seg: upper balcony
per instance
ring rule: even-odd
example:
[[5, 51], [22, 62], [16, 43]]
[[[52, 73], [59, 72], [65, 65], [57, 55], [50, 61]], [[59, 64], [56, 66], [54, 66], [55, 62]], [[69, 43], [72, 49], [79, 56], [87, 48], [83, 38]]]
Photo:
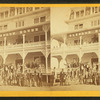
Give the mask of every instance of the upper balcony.
[[[45, 47], [45, 41], [41, 41], [39, 42], [34, 42], [21, 44], [9, 45], [4, 46], [0, 46], [0, 53], [3, 53], [5, 49], [5, 51], [6, 53], [11, 54], [21, 52], [24, 50], [28, 52], [38, 52], [36, 51], [42, 52], [40, 51], [45, 50], [46, 45]], [[47, 41], [47, 47], [49, 51], [50, 48], [50, 41]]]
[[100, 45], [99, 44], [99, 35], [95, 34], [86, 34], [88, 35], [81, 36], [77, 36], [73, 35], [75, 36], [72, 35], [72, 37], [68, 37], [67, 35], [65, 43], [63, 38], [62, 37], [63, 40], [55, 40], [53, 44], [56, 44], [52, 46], [52, 55], [56, 56], [57, 55], [63, 54], [65, 52], [67, 54], [77, 54], [81, 51], [80, 50], [84, 53], [85, 51], [85, 53], [97, 51], [97, 53]]
[[51, 50], [53, 56], [59, 55], [64, 53], [65, 52], [67, 54], [76, 54], [80, 52], [80, 50], [83, 52], [87, 53], [90, 52], [98, 51], [99, 47], [99, 42], [95, 43], [91, 43], [79, 45], [74, 45], [70, 46], [72, 45], [69, 46], [67, 45], [63, 47], [59, 47], [53, 48]]

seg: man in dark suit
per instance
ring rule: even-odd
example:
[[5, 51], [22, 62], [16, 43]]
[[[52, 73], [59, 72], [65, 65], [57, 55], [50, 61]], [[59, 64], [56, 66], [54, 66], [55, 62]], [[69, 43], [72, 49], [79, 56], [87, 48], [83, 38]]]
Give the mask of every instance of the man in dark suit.
[[64, 85], [64, 81], [65, 75], [63, 68], [62, 71], [60, 73], [60, 85], [63, 86]]

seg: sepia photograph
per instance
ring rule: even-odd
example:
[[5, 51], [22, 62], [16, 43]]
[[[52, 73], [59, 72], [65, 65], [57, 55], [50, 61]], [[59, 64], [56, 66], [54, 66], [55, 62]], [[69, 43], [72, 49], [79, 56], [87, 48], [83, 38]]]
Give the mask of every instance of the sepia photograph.
[[86, 6], [88, 7], [0, 7], [0, 91], [100, 91], [100, 7], [92, 7]]
[[55, 7], [51, 9], [53, 9], [53, 13], [52, 18], [53, 22], [51, 21], [52, 26], [51, 39], [51, 56], [52, 54], [51, 63], [53, 68], [55, 72], [55, 76], [54, 83], [58, 88], [55, 88], [55, 90], [72, 91], [100, 91], [100, 7], [91, 7], [87, 6], [89, 7]]
[[[49, 70], [51, 65], [50, 58], [51, 54], [50, 49], [50, 8], [48, 7], [0, 7], [0, 91], [36, 91], [41, 90], [41, 88], [38, 88], [43, 86], [48, 86], [49, 78], [52, 75]], [[37, 88], [31, 88], [36, 86]], [[44, 88], [42, 89], [44, 90], [46, 89]]]

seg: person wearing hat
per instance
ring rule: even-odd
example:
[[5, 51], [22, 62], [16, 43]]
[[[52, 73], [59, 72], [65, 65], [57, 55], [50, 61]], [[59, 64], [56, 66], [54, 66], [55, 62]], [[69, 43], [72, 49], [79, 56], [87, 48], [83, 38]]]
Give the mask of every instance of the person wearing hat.
[[64, 69], [62, 69], [60, 73], [60, 85], [63, 86], [64, 84], [64, 80], [65, 76]]

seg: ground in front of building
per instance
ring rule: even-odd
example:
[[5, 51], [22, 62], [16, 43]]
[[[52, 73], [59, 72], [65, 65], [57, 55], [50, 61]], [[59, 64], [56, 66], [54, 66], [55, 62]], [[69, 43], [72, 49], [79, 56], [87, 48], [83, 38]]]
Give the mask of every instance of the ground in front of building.
[[81, 84], [83, 85], [75, 85], [61, 86], [50, 86], [52, 87], [47, 86], [45, 87], [46, 86], [40, 87], [27, 87], [13, 86], [0, 86], [0, 91], [100, 91], [100, 85], [85, 85]]

